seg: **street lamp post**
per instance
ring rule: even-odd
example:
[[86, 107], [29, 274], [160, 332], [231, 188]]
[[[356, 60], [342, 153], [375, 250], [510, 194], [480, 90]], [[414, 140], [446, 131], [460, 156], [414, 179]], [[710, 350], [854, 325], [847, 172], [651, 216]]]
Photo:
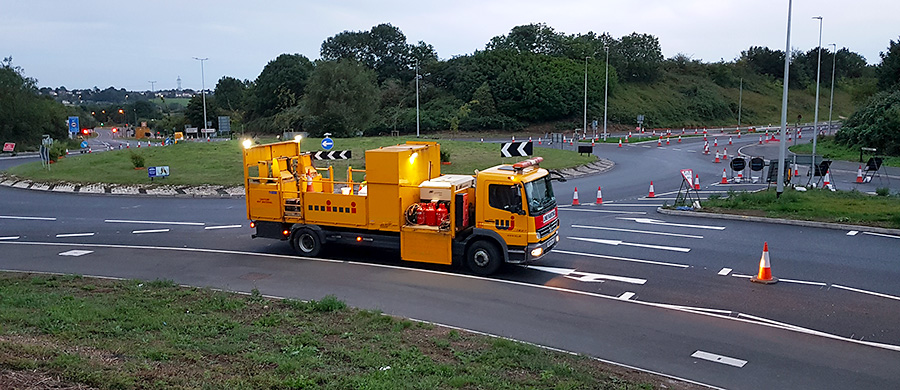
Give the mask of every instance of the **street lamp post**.
[[783, 77], [782, 111], [781, 120], [781, 127], [780, 132], [781, 142], [779, 142], [779, 163], [777, 172], [776, 197], [779, 197], [784, 191], [784, 173], [786, 149], [786, 142], [784, 142], [786, 138], [787, 114], [788, 90], [790, 55], [790, 36], [791, 18], [792, 0], [789, 0], [788, 8], [787, 27], [786, 40], [785, 59]]
[[832, 72], [830, 104], [829, 111], [828, 127], [828, 131], [830, 131], [832, 126], [831, 120], [832, 122], [833, 100], [834, 87], [835, 79], [836, 55], [836, 44], [832, 42], [833, 50], [833, 59]]
[[585, 135], [586, 137], [586, 119], [587, 111], [586, 113], [587, 105], [587, 69], [588, 59], [591, 57], [585, 57], [585, 62], [584, 85], [584, 110], [583, 133], [583, 139]]
[[607, 138], [607, 119], [608, 83], [609, 56], [609, 46], [605, 46], [606, 54], [606, 63], [605, 78], [604, 101], [604, 121], [603, 136], [604, 142]]
[[819, 94], [821, 63], [821, 42], [823, 19], [820, 15], [812, 18], [813, 19], [818, 19], [820, 23], [819, 33], [818, 50], [817, 76], [816, 83], [816, 95], [815, 99], [814, 122], [813, 144], [812, 155], [812, 163], [815, 164], [816, 147], [817, 143], [818, 127]]
[[415, 62], [415, 72], [416, 94], [416, 137], [419, 138], [420, 134], [420, 127], [419, 104], [419, 82], [420, 76], [418, 72], [418, 59]]
[[743, 80], [741, 77], [740, 81], [739, 94], [739, 106], [738, 119], [738, 123], [737, 128], [738, 126], [738, 131], [740, 131], [741, 120], [742, 104], [742, 88]]
[[208, 58], [202, 58], [194, 57], [192, 58], [201, 62], [201, 80], [202, 90], [203, 110], [204, 120], [202, 128], [201, 126], [201, 131], [207, 127], [207, 112], [205, 94], [205, 82], [204, 65], [204, 61], [208, 60]]

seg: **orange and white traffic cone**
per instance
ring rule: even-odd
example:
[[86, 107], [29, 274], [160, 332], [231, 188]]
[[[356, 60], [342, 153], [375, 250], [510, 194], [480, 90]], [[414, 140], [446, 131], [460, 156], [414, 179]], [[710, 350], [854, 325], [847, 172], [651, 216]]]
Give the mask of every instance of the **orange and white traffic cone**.
[[622, 142], [621, 138], [619, 138], [618, 147], [621, 148], [622, 148]]
[[856, 179], [856, 183], [863, 183], [863, 177], [861, 165], [860, 165], [858, 169], [858, 171]]
[[693, 185], [695, 190], [700, 190], [700, 187], [699, 174], [696, 174], [694, 177], [694, 181]]
[[728, 184], [728, 181], [726, 173], [726, 169], [724, 167], [723, 169], [723, 173], [722, 178], [720, 184]]
[[826, 171], [823, 184], [823, 189], [827, 188], [828, 189], [832, 189], [830, 190], [834, 191], [830, 178], [830, 171]]
[[648, 198], [654, 198], [655, 196], [655, 195], [653, 183], [651, 180], [649, 188]]
[[662, 137], [661, 136], [658, 140], [658, 145], [656, 146], [661, 147], [662, 145], [661, 141]]
[[737, 138], [740, 139], [741, 139], [741, 133], [739, 130], [737, 133]]
[[597, 205], [601, 205], [602, 203], [602, 195], [601, 188], [602, 187], [598, 186], [596, 203]]
[[766, 284], [771, 284], [775, 283], [779, 280], [773, 277], [771, 272], [771, 268], [769, 254], [767, 245], [767, 241], [764, 245], [764, 249], [759, 263], [759, 270], [757, 275], [752, 277], [751, 282]]
[[799, 168], [797, 164], [794, 164], [794, 177], [799, 177]]
[[575, 187], [574, 190], [572, 205], [575, 206], [579, 205], [579, 203], [577, 187]]
[[666, 144], [667, 146], [670, 145], [670, 139], [668, 136], [666, 139]]
[[763, 137], [761, 136], [760, 135], [758, 144], [762, 145], [763, 143]]
[[736, 178], [737, 183], [741, 183], [743, 179], [742, 171], [739, 171], [738, 173], [737, 180]]
[[728, 147], [724, 148], [723, 156], [723, 160], [727, 160], [728, 158], [727, 152], [727, 148]]
[[595, 141], [596, 140], [592, 139], [591, 144], [592, 148], [595, 147]]
[[542, 139], [543, 138], [539, 137], [538, 144], [541, 145], [542, 145]]
[[728, 145], [732, 145], [732, 137], [729, 137], [729, 140]]
[[682, 141], [681, 135], [679, 135], [678, 138], [677, 143], [681, 143]]
[[714, 163], [720, 163], [720, 154], [718, 150], [717, 151], [715, 155], [715, 158]]
[[714, 142], [713, 147], [717, 147], [717, 138], [714, 138]]

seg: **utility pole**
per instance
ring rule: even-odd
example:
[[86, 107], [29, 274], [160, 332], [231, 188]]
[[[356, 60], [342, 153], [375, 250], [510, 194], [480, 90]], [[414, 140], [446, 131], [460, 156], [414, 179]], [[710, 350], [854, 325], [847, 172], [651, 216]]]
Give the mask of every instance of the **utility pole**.
[[821, 43], [823, 19], [821, 16], [817, 16], [812, 19], [818, 19], [820, 23], [819, 35], [818, 52], [817, 74], [816, 85], [815, 107], [814, 114], [814, 129], [813, 136], [812, 163], [815, 164], [816, 147], [817, 143], [818, 127], [819, 96], [821, 65]]
[[201, 130], [207, 128], [207, 112], [205, 94], [205, 83], [204, 66], [204, 61], [208, 60], [208, 58], [202, 58], [192, 57], [196, 60], [201, 61], [201, 82], [202, 88], [201, 92], [202, 92], [203, 107], [204, 121]]
[[782, 109], [781, 122], [779, 149], [779, 163], [777, 173], [776, 198], [779, 198], [784, 191], [784, 181], [786, 146], [787, 107], [788, 97], [789, 66], [790, 62], [790, 36], [791, 18], [792, 0], [789, 0], [788, 11], [785, 55], [783, 82]]
[[605, 46], [606, 54], [606, 62], [605, 79], [604, 102], [604, 126], [603, 130], [604, 138], [603, 136], [604, 142], [607, 138], [607, 117], [608, 95], [608, 80], [609, 58], [609, 46]]

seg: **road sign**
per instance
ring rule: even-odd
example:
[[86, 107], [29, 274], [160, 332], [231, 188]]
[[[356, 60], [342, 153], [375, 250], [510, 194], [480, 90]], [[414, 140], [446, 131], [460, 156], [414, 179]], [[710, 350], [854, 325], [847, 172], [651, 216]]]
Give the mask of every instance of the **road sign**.
[[333, 148], [334, 144], [334, 140], [329, 137], [325, 137], [321, 142], [321, 147], [327, 151], [329, 151]]
[[755, 157], [751, 159], [750, 164], [751, 171], [760, 171], [764, 169], [765, 164], [765, 160], [759, 157]]
[[218, 127], [219, 131], [223, 133], [227, 133], [231, 132], [230, 123], [230, 117], [228, 116], [218, 116]]
[[501, 157], [526, 156], [531, 156], [533, 153], [533, 143], [530, 141], [526, 141], [522, 142], [515, 142], [503, 143], [501, 149]]
[[80, 143], [80, 147], [82, 148], [86, 148], [88, 147], [88, 143], [87, 141], [83, 141]]
[[732, 170], [735, 171], [741, 171], [745, 169], [746, 165], [746, 161], [744, 158], [736, 157], [731, 160], [730, 165]]
[[337, 151], [339, 150], [327, 151], [329, 152], [322, 151], [318, 151], [313, 154], [313, 158], [316, 160], [328, 160], [347, 159], [351, 158], [351, 151], [349, 150]]
[[3, 148], [3, 152], [13, 152], [16, 144], [11, 142], [5, 142]]
[[158, 166], [156, 167], [148, 167], [147, 171], [148, 173], [148, 177], [152, 179], [152, 178], [157, 177], [165, 177], [169, 176], [169, 166]]
[[692, 186], [693, 184], [693, 174], [692, 169], [683, 169], [680, 171], [684, 179], [688, 184]]
[[79, 117], [77, 116], [72, 116], [68, 117], [68, 131], [71, 133], [77, 133], [80, 127], [79, 121], [80, 121]]

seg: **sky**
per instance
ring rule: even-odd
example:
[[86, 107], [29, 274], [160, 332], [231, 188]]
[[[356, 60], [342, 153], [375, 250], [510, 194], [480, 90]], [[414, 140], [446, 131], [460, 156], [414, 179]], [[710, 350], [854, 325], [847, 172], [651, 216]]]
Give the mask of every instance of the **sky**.
[[[442, 60], [482, 50], [492, 37], [506, 34], [515, 26], [541, 22], [565, 34], [609, 32], [615, 39], [636, 32], [657, 36], [666, 59], [681, 53], [701, 62], [732, 61], [751, 46], [764, 46], [774, 50], [785, 50], [788, 8], [788, 0], [480, 0], [434, 1], [284, 0], [267, 1], [147, 0], [116, 1], [0, 0], [0, 57], [13, 57], [13, 65], [23, 68], [26, 76], [38, 79], [38, 86], [74, 89], [115, 87], [129, 90], [176, 89], [179, 76], [184, 89], [212, 88], [223, 75], [253, 81], [267, 63], [283, 53], [299, 53], [315, 61], [323, 40], [344, 31], [366, 31], [379, 24], [388, 22], [405, 33], [409, 43], [423, 41], [433, 46]], [[793, 0], [791, 35], [791, 48], [805, 51], [818, 46], [819, 21], [811, 17], [822, 16], [822, 47], [835, 43], [865, 57], [869, 64], [879, 64], [891, 40], [900, 42], [900, 3], [896, 0]], [[192, 57], [207, 58], [203, 65]]]

